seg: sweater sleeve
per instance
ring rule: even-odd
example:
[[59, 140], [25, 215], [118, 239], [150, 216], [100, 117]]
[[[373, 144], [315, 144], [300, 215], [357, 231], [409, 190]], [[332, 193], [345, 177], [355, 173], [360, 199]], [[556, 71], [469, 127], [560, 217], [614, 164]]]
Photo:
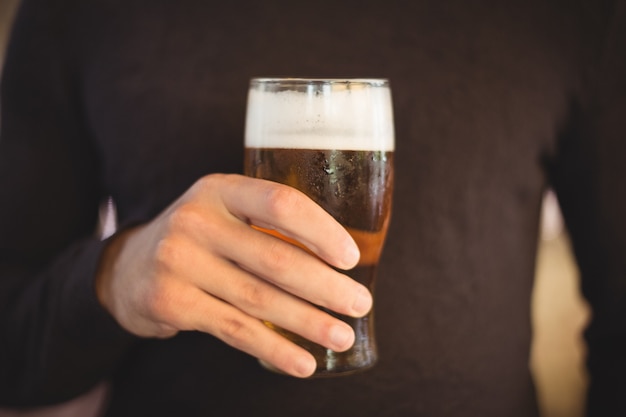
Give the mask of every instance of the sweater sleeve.
[[104, 195], [99, 176], [98, 155], [81, 120], [81, 113], [68, 59], [70, 48], [65, 44], [68, 14], [63, 2], [25, 0], [18, 13], [8, 49], [1, 87], [0, 184], [0, 404], [10, 406], [46, 404], [63, 401], [87, 390], [110, 374], [121, 356], [135, 340], [115, 323], [97, 301], [93, 282], [102, 250], [106, 244], [96, 236], [99, 204]]
[[589, 416], [614, 415], [626, 415], [626, 405], [622, 398], [626, 388], [624, 377], [626, 371], [626, 268], [626, 134], [626, 1], [617, 1], [614, 7], [613, 14], [607, 25], [603, 44], [595, 48], [580, 97], [572, 107], [571, 122], [561, 141], [559, 151], [550, 171], [552, 183], [559, 197], [564, 217], [570, 234], [582, 281], [582, 290], [592, 309], [592, 318], [584, 334], [588, 349], [587, 364], [590, 380], [587, 404]]

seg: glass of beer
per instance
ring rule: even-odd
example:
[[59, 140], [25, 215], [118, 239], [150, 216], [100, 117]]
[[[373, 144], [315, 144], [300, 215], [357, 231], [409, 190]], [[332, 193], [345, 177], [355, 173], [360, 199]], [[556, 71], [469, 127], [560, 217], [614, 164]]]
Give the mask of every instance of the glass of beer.
[[[321, 206], [343, 225], [355, 240], [361, 252], [359, 264], [352, 270], [343, 272], [366, 286], [373, 295], [378, 264], [390, 219], [393, 183], [394, 128], [390, 86], [386, 79], [312, 79], [290, 78], [254, 78], [250, 83], [246, 120], [244, 168], [246, 175], [287, 184], [302, 191]], [[346, 322], [355, 330], [355, 344], [346, 352], [334, 352], [268, 322], [268, 326], [312, 353], [317, 361], [315, 376], [330, 376], [346, 374], [372, 367], [378, 359], [374, 331], [374, 309], [366, 317], [354, 318], [328, 312]], [[265, 367], [274, 370], [270, 365], [262, 362]]]

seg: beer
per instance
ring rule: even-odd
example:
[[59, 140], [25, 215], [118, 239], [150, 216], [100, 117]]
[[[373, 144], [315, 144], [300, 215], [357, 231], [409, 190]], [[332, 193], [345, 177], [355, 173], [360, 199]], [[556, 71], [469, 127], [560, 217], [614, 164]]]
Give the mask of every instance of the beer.
[[[389, 87], [384, 80], [253, 80], [249, 92], [244, 163], [246, 175], [280, 182], [299, 189], [315, 201], [341, 223], [353, 237], [361, 252], [360, 264], [345, 273], [374, 291], [377, 264], [382, 250], [390, 218], [393, 186], [393, 164], [394, 140]], [[316, 375], [332, 375], [351, 372], [372, 367], [378, 358], [374, 334], [373, 310], [364, 318], [347, 317], [328, 311], [346, 322], [355, 330], [356, 338], [354, 346], [346, 352], [334, 352], [269, 323], [267, 325], [312, 353], [318, 364]]]

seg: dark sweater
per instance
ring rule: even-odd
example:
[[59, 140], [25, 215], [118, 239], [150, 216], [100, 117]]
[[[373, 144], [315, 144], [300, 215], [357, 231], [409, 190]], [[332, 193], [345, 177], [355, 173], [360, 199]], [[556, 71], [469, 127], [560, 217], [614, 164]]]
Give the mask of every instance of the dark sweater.
[[[626, 415], [626, 167], [626, 9], [624, 1], [507, 1], [423, 0], [280, 2], [276, 1], [140, 0], [25, 0], [17, 18], [3, 74], [0, 155], [0, 405], [19, 406], [56, 403], [74, 397], [106, 379], [112, 384], [107, 416], [493, 416], [536, 416], [535, 392], [527, 363], [531, 337], [530, 312], [541, 198], [548, 185], [557, 191], [581, 272], [583, 292], [593, 309], [593, 319], [585, 335], [589, 350], [590, 415]], [[256, 360], [203, 333], [182, 333], [169, 340], [138, 339], [122, 330], [97, 302], [92, 281], [104, 243], [95, 234], [99, 204], [111, 195], [115, 201], [121, 227], [150, 220], [200, 177], [213, 172], [241, 172], [246, 91], [251, 76], [385, 77], [391, 80], [396, 118], [396, 183], [393, 218], [377, 281], [375, 312], [381, 361], [373, 370], [346, 378], [298, 380], [264, 371]]]

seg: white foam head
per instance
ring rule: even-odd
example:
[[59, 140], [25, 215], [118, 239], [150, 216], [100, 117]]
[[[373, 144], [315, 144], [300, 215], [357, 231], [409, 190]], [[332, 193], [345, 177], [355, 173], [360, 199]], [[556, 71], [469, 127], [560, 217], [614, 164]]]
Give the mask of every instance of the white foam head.
[[394, 131], [392, 105], [390, 89], [386, 80], [346, 80], [254, 79], [249, 90], [246, 122], [245, 143], [247, 147], [266, 148], [281, 148], [394, 151]]

